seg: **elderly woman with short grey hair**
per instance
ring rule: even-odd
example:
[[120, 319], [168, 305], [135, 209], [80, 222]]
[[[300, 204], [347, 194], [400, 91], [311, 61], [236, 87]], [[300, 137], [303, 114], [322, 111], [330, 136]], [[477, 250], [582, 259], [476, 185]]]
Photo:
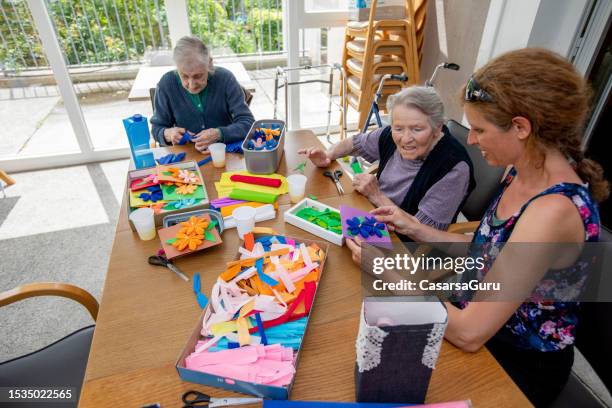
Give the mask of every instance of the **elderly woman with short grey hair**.
[[214, 67], [209, 51], [205, 44], [196, 37], [188, 36], [180, 39], [174, 48], [173, 56], [177, 69], [164, 74], [157, 85], [154, 103], [154, 114], [151, 120], [154, 137], [161, 145], [176, 144], [183, 138], [184, 133], [188, 131], [197, 151], [206, 152], [209, 145], [216, 142], [230, 143], [243, 140], [254, 122], [254, 118], [246, 102], [243, 90], [231, 72], [221, 67]]
[[389, 126], [348, 138], [336, 144], [326, 151], [316, 147], [300, 150], [318, 167], [326, 167], [335, 159], [349, 155], [358, 155], [371, 162], [379, 160], [377, 174], [356, 174], [353, 179], [353, 188], [369, 199], [375, 206], [396, 205], [418, 218], [420, 222], [444, 230], [455, 220], [462, 204], [475, 185], [471, 161], [466, 150], [449, 132], [444, 123], [444, 105], [433, 87], [411, 86], [389, 97], [388, 106], [392, 122]]

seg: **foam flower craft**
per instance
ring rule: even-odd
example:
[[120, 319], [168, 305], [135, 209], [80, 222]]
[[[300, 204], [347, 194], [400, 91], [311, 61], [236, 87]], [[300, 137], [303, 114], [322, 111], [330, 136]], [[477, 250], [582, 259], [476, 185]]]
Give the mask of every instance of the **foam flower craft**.
[[193, 198], [191, 199], [183, 199], [175, 201], [169, 202], [169, 203], [165, 205], [164, 209], [168, 210], [181, 209], [191, 207], [195, 205], [200, 201], [198, 200]]
[[161, 189], [162, 188], [157, 185], [155, 186], [149, 187], [146, 189], [150, 192], [148, 193], [142, 193], [138, 196], [145, 202], [146, 202], [150, 201], [154, 203], [158, 201], [163, 199], [163, 194]]
[[143, 180], [154, 183], [155, 184], [159, 184], [159, 179], [157, 174], [150, 174]]
[[199, 179], [195, 173], [188, 170], [180, 170], [178, 174], [178, 178], [182, 180], [183, 180], [184, 183], [195, 183], [199, 182]]
[[180, 170], [179, 168], [173, 167], [167, 167], [163, 172], [164, 175], [170, 176], [176, 178], [178, 178]]
[[376, 235], [377, 237], [381, 237], [386, 234], [385, 229], [385, 225], [382, 223], [377, 223], [374, 217], [354, 217], [346, 220], [348, 228], [347, 229], [350, 235], [354, 236], [361, 235], [362, 237], [367, 239], [368, 237]]
[[161, 213], [162, 210], [166, 204], [162, 202], [160, 203], [156, 203], [150, 206], [154, 212], [156, 214]]
[[188, 221], [179, 223], [184, 227], [179, 230], [180, 233], [191, 234], [203, 235], [206, 230], [208, 229], [210, 222], [208, 219], [199, 218], [193, 215]]
[[175, 193], [181, 195], [187, 195], [192, 194], [196, 191], [197, 187], [197, 185], [185, 184], [181, 184], [176, 188]]
[[180, 251], [182, 251], [188, 248], [193, 251], [201, 244], [202, 244], [204, 239], [203, 235], [189, 234], [182, 232], [178, 232], [176, 236], [176, 240], [171, 244], [174, 246]]

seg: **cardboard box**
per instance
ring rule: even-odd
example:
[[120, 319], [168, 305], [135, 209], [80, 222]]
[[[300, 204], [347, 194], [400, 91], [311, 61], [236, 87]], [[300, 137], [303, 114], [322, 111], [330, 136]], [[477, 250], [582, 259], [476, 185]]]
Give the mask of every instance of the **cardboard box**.
[[[180, 378], [184, 381], [226, 389], [232, 391], [248, 394], [263, 398], [284, 400], [289, 398], [290, 391], [295, 380], [295, 374], [289, 386], [285, 387], [272, 386], [225, 378], [186, 368], [185, 363], [185, 358], [191, 354], [195, 349], [198, 340], [202, 338], [201, 334], [203, 319], [210, 305], [210, 303], [198, 319], [198, 323], [189, 338], [186, 345], [180, 354], [177, 361], [176, 366]], [[317, 284], [317, 290], [314, 295], [312, 307], [315, 307], [316, 298], [327, 258], [329, 255], [329, 244], [318, 241], [304, 239], [291, 237], [286, 237], [297, 242], [309, 244], [315, 243], [325, 252], [326, 256], [320, 266], [320, 271], [319, 280]], [[297, 374], [297, 368], [300, 354], [303, 343], [303, 338], [299, 349], [294, 352], [294, 365]], [[305, 334], [307, 333], [310, 316], [310, 313], [307, 319]], [[235, 259], [239, 259], [238, 255]]]
[[325, 209], [329, 209], [338, 213], [339, 215], [339, 210], [315, 200], [306, 197], [284, 213], [284, 220], [288, 223], [335, 244], [339, 246], [344, 246], [344, 238], [342, 234], [337, 234], [313, 223], [307, 221], [295, 215], [298, 212], [305, 207], [312, 207], [320, 211], [324, 211]]
[[[178, 214], [190, 211], [204, 209], [209, 207], [209, 198], [200, 169], [195, 161], [184, 161], [186, 162], [175, 163], [171, 166], [186, 170], [188, 168], [194, 170], [203, 183], [202, 185], [205, 197], [199, 204], [191, 207], [162, 212], [154, 214], [155, 225], [157, 229], [163, 227], [163, 218], [168, 215]], [[132, 231], [137, 232], [133, 223], [129, 220], [129, 216], [133, 210], [129, 205], [130, 199], [130, 187], [131, 181], [152, 174], [156, 171], [156, 167], [150, 167], [150, 168], [131, 170], [128, 173], [126, 184], [126, 196], [128, 221]]]
[[[376, 9], [375, 20], [400, 20], [406, 18], [405, 5], [405, 0], [378, 0]], [[368, 21], [372, 2], [371, 0], [351, 0], [349, 7], [349, 21]], [[358, 7], [364, 5], [365, 2], [365, 7]]]

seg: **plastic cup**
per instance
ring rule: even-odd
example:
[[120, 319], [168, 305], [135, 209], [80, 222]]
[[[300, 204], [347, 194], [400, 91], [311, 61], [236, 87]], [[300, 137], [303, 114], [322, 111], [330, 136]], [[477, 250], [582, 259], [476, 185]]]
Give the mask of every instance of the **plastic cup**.
[[214, 167], [221, 168], [225, 166], [225, 161], [226, 145], [223, 143], [215, 143], [208, 146], [208, 149], [211, 154], [213, 165]]
[[131, 212], [128, 218], [132, 221], [141, 240], [153, 240], [156, 236], [156, 232], [154, 218], [154, 211], [150, 208], [140, 208]]
[[243, 206], [237, 208], [233, 210], [232, 215], [236, 223], [237, 231], [240, 239], [244, 239], [244, 235], [252, 231], [255, 225], [256, 209], [252, 207], [248, 206]]
[[299, 174], [295, 174], [287, 177], [288, 187], [290, 198], [292, 203], [296, 203], [303, 199], [305, 193], [305, 189], [307, 178], [306, 176]]

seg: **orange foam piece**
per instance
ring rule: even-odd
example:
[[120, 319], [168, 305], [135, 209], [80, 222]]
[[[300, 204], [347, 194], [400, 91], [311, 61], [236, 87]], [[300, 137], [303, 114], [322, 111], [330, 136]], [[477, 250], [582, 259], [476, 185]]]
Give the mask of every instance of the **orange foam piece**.
[[231, 216], [234, 209], [244, 206], [249, 206], [254, 208], [259, 207], [265, 205], [264, 203], [252, 202], [247, 202], [243, 203], [235, 204], [227, 206], [221, 208], [220, 211], [223, 217], [226, 217]]
[[220, 275], [221, 278], [227, 282], [228, 282], [236, 276], [237, 276], [241, 269], [239, 264], [237, 264], [230, 267], [224, 272]]
[[283, 248], [276, 250], [267, 252], [260, 256], [253, 258], [247, 258], [235, 261], [228, 262], [227, 265], [228, 268], [233, 266], [237, 264], [241, 266], [251, 266], [255, 265], [255, 261], [260, 258], [264, 257], [264, 264], [270, 262], [269, 257], [277, 255], [284, 255], [289, 253], [289, 248]]
[[254, 237], [252, 233], [250, 231], [249, 233], [244, 235], [244, 241], [245, 247], [248, 251], [252, 251], [254, 247]]

